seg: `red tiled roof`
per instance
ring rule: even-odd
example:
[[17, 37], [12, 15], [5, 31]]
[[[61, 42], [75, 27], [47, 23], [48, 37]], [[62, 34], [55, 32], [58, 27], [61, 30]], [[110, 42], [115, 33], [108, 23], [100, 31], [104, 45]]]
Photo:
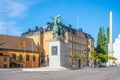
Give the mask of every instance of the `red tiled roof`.
[[[23, 50], [28, 51], [32, 51], [30, 52], [34, 51], [32, 52], [38, 52], [38, 51], [34, 42], [33, 39], [29, 38], [19, 37], [15, 36], [1, 35], [0, 33], [0, 49], [4, 49], [13, 50], [25, 51]], [[21, 47], [20, 48], [20, 43], [22, 43], [25, 42], [25, 46]]]

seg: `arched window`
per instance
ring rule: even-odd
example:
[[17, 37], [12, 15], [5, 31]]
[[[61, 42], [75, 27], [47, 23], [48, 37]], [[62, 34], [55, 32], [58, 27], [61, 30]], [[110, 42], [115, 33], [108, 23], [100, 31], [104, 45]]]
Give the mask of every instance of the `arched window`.
[[12, 54], [12, 59], [16, 60], [16, 54]]
[[20, 61], [22, 61], [22, 55], [20, 55], [19, 58]]
[[4, 61], [7, 61], [7, 57], [4, 57]]
[[26, 61], [29, 61], [29, 55], [26, 55]]

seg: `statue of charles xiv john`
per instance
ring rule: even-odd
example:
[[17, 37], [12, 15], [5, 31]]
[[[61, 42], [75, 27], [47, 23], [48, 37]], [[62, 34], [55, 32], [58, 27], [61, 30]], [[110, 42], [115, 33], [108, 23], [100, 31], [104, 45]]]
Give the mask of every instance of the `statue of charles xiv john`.
[[65, 35], [64, 29], [62, 25], [63, 20], [62, 20], [60, 15], [58, 15], [54, 17], [51, 17], [54, 22], [53, 31], [53, 39], [56, 40], [62, 40], [60, 39], [65, 38], [64, 33]]

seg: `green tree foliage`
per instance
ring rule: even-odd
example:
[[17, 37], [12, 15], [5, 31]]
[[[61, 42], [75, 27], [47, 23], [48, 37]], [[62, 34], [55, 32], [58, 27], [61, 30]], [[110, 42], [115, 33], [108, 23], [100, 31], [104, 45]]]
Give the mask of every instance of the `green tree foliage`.
[[109, 56], [109, 60], [116, 60], [118, 59], [112, 56]]
[[[92, 62], [92, 66], [95, 66], [94, 63], [99, 64], [101, 62], [103, 62], [103, 60], [107, 61], [108, 56], [106, 54], [100, 53], [96, 53], [96, 51], [91, 51], [90, 54], [92, 56], [88, 57], [88, 60]], [[113, 57], [109, 57], [109, 59], [114, 60], [115, 60], [117, 59]]]
[[13, 67], [16, 67], [17, 66], [17, 62], [13, 61], [9, 64]]
[[91, 67], [95, 68], [94, 67], [94, 64], [96, 56], [96, 51], [91, 51], [90, 53], [90, 57], [88, 57], [88, 59], [91, 63], [90, 62]]
[[107, 29], [107, 43], [109, 43], [109, 26]]
[[100, 27], [99, 30], [97, 38], [97, 48], [96, 49], [97, 53], [105, 53], [105, 52], [104, 48], [106, 39], [105, 35], [105, 31], [103, 27]]
[[84, 60], [84, 56], [80, 56], [80, 60], [84, 61], [82, 60]]
[[74, 63], [76, 67], [76, 61], [77, 55], [74, 53], [70, 55], [70, 56], [72, 60], [72, 66]]
[[106, 33], [106, 41], [105, 48], [105, 52], [108, 56], [108, 49], [109, 37], [109, 28], [108, 26]]
[[77, 57], [78, 56], [74, 53], [69, 56], [73, 59], [76, 59]]
[[[97, 43], [96, 52], [99, 53], [104, 53], [102, 54], [108, 55], [108, 50], [109, 36], [109, 26], [105, 32], [105, 30], [102, 26], [101, 28], [100, 26], [97, 38]], [[106, 57], [105, 60], [108, 60]]]

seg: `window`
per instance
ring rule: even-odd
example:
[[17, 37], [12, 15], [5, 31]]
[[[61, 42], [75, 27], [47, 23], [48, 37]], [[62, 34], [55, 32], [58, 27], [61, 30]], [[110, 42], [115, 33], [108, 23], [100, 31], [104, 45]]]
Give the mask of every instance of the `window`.
[[20, 55], [19, 58], [20, 61], [22, 61], [22, 55]]
[[76, 39], [76, 43], [78, 43], [78, 36]]
[[88, 41], [88, 45], [90, 45], [90, 41]]
[[3, 67], [6, 68], [7, 68], [7, 64], [4, 64]]
[[34, 57], [33, 55], [33, 61], [37, 60], [36, 59], [35, 55]]
[[12, 54], [12, 59], [16, 60], [16, 54]]
[[29, 61], [29, 55], [26, 56], [26, 61]]
[[0, 55], [3, 55], [3, 53], [0, 53]]
[[4, 57], [4, 61], [7, 61], [7, 57]]

